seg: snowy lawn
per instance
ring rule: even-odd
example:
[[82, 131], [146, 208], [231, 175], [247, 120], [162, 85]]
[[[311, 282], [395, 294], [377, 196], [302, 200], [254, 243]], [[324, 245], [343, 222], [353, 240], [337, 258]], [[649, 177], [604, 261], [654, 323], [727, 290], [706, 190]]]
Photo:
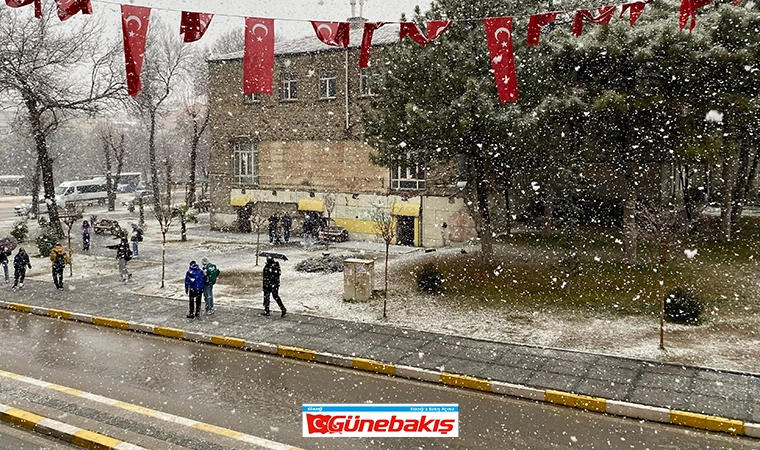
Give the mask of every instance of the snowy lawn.
[[[382, 318], [383, 298], [375, 298], [366, 302], [343, 302], [343, 273], [302, 273], [295, 270], [297, 262], [320, 255], [321, 249], [306, 250], [296, 243], [272, 247], [263, 235], [261, 249], [285, 253], [290, 260], [282, 263], [281, 297], [291, 312], [486, 339], [572, 349], [648, 359], [677, 362], [760, 373], [758, 270], [754, 253], [760, 234], [760, 220], [746, 220], [743, 230], [728, 247], [703, 237], [692, 237], [674, 250], [675, 260], [667, 270], [666, 287], [685, 286], [693, 288], [705, 301], [705, 318], [699, 326], [666, 324], [665, 351], [658, 350], [658, 329], [656, 280], [646, 248], [640, 249], [641, 265], [629, 268], [621, 264], [620, 236], [605, 229], [582, 234], [570, 245], [562, 240], [522, 232], [502, 239], [496, 246], [498, 263], [488, 268], [481, 263], [476, 247], [448, 248], [426, 254], [420, 249], [392, 247], [387, 319]], [[219, 315], [227, 305], [261, 308], [263, 257], [255, 267], [256, 236], [208, 231], [208, 214], [201, 214], [200, 223], [188, 225], [188, 242], [179, 241], [179, 225], [174, 225], [168, 234], [165, 288], [161, 288], [161, 237], [154, 219], [148, 221], [139, 257], [128, 264], [134, 280], [126, 284], [119, 281], [114, 252], [103, 247], [114, 242], [110, 237], [96, 236], [91, 254], [75, 252], [73, 280], [66, 275], [67, 288], [74, 290], [79, 283], [98, 284], [108, 291], [160, 295], [177, 304], [177, 315], [185, 315], [186, 302], [183, 281], [189, 261], [208, 257], [222, 272], [214, 291]], [[382, 243], [350, 242], [330, 247], [333, 255], [357, 255], [375, 260], [375, 289], [381, 289], [384, 257]], [[419, 292], [415, 286], [415, 270], [428, 262], [437, 264], [446, 278], [444, 293], [435, 295]], [[34, 257], [30, 278], [50, 281], [49, 260]], [[101, 213], [101, 217], [117, 217], [124, 226], [137, 218], [123, 211]], [[698, 250], [691, 260], [684, 255], [684, 250]], [[80, 248], [78, 233], [72, 247]], [[573, 251], [577, 251], [577, 258], [566, 258]]]

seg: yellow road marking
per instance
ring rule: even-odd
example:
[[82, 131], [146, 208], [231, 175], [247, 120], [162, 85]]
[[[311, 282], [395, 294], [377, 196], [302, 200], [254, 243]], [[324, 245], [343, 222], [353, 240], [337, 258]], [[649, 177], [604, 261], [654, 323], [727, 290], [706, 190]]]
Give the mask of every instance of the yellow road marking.
[[160, 327], [156, 326], [154, 329], [154, 334], [169, 337], [179, 339], [183, 339], [184, 331], [180, 329], [164, 327]]
[[395, 375], [396, 371], [395, 366], [391, 364], [387, 364], [377, 361], [361, 358], [353, 358], [352, 362], [353, 368], [361, 370], [391, 375]]
[[80, 430], [72, 436], [71, 441], [72, 444], [91, 450], [110, 450], [122, 443], [122, 441], [103, 435], [86, 430]]
[[235, 439], [243, 435], [243, 433], [228, 429], [209, 424], [199, 422], [192, 427], [194, 428], [210, 432]]
[[245, 341], [242, 339], [220, 336], [211, 336], [211, 341], [213, 344], [231, 347], [238, 348], [243, 348], [245, 345]]
[[316, 352], [309, 350], [286, 346], [278, 345], [278, 354], [282, 356], [310, 361], [314, 361], [316, 358]]
[[14, 408], [12, 408], [2, 413], [1, 417], [3, 421], [33, 431], [37, 423], [45, 419], [44, 418], [35, 414]]
[[488, 392], [491, 392], [491, 385], [489, 381], [472, 377], [454, 374], [445, 373], [441, 373], [440, 378], [440, 382], [447, 385], [458, 387], [462, 387], [477, 390]]

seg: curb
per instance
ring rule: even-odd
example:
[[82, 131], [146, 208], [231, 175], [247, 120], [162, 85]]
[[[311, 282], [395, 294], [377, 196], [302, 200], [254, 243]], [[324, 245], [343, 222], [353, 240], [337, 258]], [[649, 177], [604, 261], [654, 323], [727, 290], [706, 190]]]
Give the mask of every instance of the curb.
[[0, 420], [27, 430], [51, 436], [57, 439], [63, 440], [79, 447], [98, 450], [148, 450], [143, 447], [132, 444], [97, 433], [60, 422], [9, 406], [0, 404]]
[[345, 356], [295, 347], [262, 342], [253, 342], [238, 338], [203, 334], [184, 330], [130, 322], [16, 303], [0, 301], [0, 308], [55, 318], [69, 320], [183, 340], [239, 349], [329, 365], [394, 376], [415, 380], [520, 398], [624, 417], [750, 437], [760, 438], [760, 425], [727, 418], [601, 398], [548, 389], [542, 389], [462, 375], [376, 361], [363, 358]]

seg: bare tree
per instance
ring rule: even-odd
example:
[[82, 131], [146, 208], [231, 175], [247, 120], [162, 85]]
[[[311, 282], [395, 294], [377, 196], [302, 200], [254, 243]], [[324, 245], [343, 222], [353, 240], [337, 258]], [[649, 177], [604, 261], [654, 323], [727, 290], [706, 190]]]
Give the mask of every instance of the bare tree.
[[385, 243], [385, 247], [384, 294], [383, 317], [386, 317], [387, 303], [388, 279], [389, 247], [393, 241], [396, 235], [396, 220], [388, 210], [386, 206], [378, 206], [371, 212], [371, 219], [373, 222], [375, 230], [381, 237]]
[[647, 206], [640, 206], [636, 216], [640, 235], [650, 242], [654, 244], [653, 251], [658, 267], [658, 294], [660, 302], [660, 315], [659, 348], [664, 350], [665, 286], [665, 272], [667, 265], [671, 260], [669, 253], [672, 246], [687, 228], [688, 224], [683, 210], [671, 203], [663, 207]]
[[263, 210], [261, 203], [256, 203], [253, 207], [251, 217], [251, 224], [255, 227], [257, 235], [256, 248], [256, 256], [255, 265], [258, 266], [258, 261], [260, 249], [260, 240], [261, 230], [266, 224], [268, 220], [268, 216], [266, 214]]
[[245, 30], [243, 27], [240, 27], [229, 30], [218, 38], [217, 39], [212, 47], [210, 52], [212, 56], [218, 56], [243, 51], [245, 46]]
[[[102, 124], [98, 129], [97, 133], [102, 147], [102, 152], [105, 161], [106, 179], [106, 185], [108, 201], [108, 211], [115, 211], [116, 189], [123, 169], [125, 153], [125, 134], [122, 132], [117, 134], [109, 124]], [[114, 158], [116, 165], [116, 169], [114, 174], [113, 167]]]
[[327, 221], [325, 237], [325, 250], [329, 252], [330, 229], [331, 221], [331, 217], [333, 212], [335, 208], [336, 200], [335, 194], [331, 193], [326, 193], [324, 196], [324, 207], [327, 214]]
[[92, 17], [82, 17], [75, 21], [61, 23], [56, 14], [56, 6], [48, 3], [40, 20], [7, 8], [0, 8], [0, 94], [15, 102], [24, 113], [34, 139], [44, 196], [47, 203], [51, 227], [60, 236], [64, 236], [55, 199], [55, 188], [52, 158], [49, 151], [48, 140], [61, 123], [74, 113], [94, 113], [104, 105], [104, 100], [124, 96], [123, 81], [123, 69], [119, 70], [116, 60], [119, 53], [119, 45], [116, 41], [106, 42], [102, 24]]

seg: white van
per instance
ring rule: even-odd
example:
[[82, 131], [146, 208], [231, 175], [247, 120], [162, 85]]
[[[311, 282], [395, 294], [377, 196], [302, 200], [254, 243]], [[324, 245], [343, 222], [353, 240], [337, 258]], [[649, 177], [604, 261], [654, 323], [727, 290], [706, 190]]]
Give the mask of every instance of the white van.
[[106, 179], [102, 177], [89, 180], [62, 182], [55, 190], [57, 204], [62, 207], [70, 204], [83, 203], [91, 204], [96, 202], [99, 204], [105, 204], [107, 197], [107, 190]]

